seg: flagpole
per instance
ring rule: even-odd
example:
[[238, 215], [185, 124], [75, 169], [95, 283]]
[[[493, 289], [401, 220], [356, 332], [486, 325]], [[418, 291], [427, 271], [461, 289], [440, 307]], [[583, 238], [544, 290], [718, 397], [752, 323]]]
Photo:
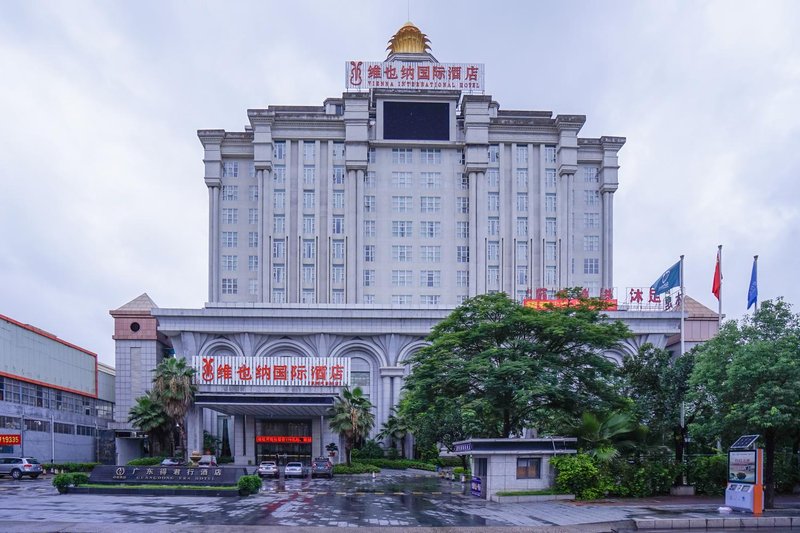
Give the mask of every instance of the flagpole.
[[[758, 255], [754, 255], [754, 261], [757, 269], [757, 267]], [[758, 302], [756, 297], [755, 306], [755, 310], [753, 311], [757, 312], [758, 310]]]
[[719, 287], [718, 310], [718, 331], [721, 331], [722, 325], [722, 300], [723, 286], [722, 279], [723, 281], [722, 268], [722, 245], [718, 245], [718, 251], [719, 273]]
[[684, 255], [680, 255], [680, 282], [681, 304], [680, 329], [680, 341], [681, 343], [680, 354], [682, 357], [685, 352], [684, 329], [684, 313], [686, 302], [686, 297], [684, 287]]

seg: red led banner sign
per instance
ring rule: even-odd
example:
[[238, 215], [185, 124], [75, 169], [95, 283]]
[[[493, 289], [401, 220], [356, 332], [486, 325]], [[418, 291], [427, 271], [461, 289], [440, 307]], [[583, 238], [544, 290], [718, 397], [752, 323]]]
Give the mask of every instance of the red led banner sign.
[[0, 445], [7, 446], [12, 446], [21, 445], [21, 434], [0, 434]]
[[256, 443], [278, 443], [301, 444], [308, 444], [312, 443], [312, 437], [308, 436], [256, 436]]

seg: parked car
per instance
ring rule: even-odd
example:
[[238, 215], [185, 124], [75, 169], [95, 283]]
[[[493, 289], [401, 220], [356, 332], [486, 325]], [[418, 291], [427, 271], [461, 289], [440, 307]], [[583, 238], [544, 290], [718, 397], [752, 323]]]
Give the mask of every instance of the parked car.
[[198, 462], [198, 466], [213, 467], [219, 466], [218, 465], [216, 456], [212, 455], [202, 455]]
[[303, 476], [303, 464], [300, 462], [290, 462], [285, 465], [284, 473], [286, 477], [294, 476], [301, 477]]
[[278, 477], [278, 470], [277, 465], [275, 461], [262, 461], [259, 465], [257, 472], [258, 475], [263, 478], [266, 477]]
[[168, 457], [164, 459], [163, 459], [161, 463], [161, 466], [182, 466], [186, 463], [177, 458], [172, 457]]
[[4, 458], [0, 458], [0, 476], [5, 475], [10, 475], [13, 479], [18, 480], [23, 476], [28, 476], [35, 479], [44, 472], [42, 467], [37, 459], [30, 457], [8, 457]]
[[333, 465], [331, 461], [326, 457], [318, 457], [313, 460], [311, 464], [311, 477], [320, 476], [324, 476], [329, 478], [333, 478]]

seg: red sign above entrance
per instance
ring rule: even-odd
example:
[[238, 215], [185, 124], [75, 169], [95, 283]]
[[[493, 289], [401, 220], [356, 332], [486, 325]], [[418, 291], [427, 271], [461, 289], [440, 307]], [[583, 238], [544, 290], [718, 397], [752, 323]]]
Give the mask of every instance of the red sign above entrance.
[[21, 444], [21, 434], [0, 434], [0, 445], [5, 446], [15, 446]]
[[256, 436], [256, 443], [279, 443], [302, 444], [308, 444], [312, 443], [312, 437], [308, 436]]

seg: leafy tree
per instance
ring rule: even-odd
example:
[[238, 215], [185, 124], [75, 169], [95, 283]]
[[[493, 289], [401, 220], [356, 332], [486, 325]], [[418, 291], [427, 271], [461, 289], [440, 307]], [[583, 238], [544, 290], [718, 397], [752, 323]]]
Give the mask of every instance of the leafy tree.
[[703, 406], [696, 422], [696, 429], [701, 434], [718, 436], [728, 442], [738, 434], [759, 432], [764, 438], [766, 456], [764, 472], [766, 490], [765, 507], [774, 508], [775, 479], [774, 474], [776, 443], [780, 435], [796, 433], [800, 417], [800, 315], [793, 314], [790, 305], [780, 298], [774, 301], [765, 301], [752, 317], [745, 317], [740, 323], [733, 321], [727, 322], [718, 336], [697, 348], [695, 368], [691, 376], [692, 394]]
[[429, 337], [430, 344], [411, 357], [412, 371], [405, 384], [408, 405], [405, 409], [416, 439], [423, 432], [423, 441], [435, 438], [438, 443], [453, 437], [508, 437], [530, 427], [549, 412], [561, 412], [576, 416], [589, 408], [618, 405], [620, 401], [611, 383], [617, 367], [601, 355], [604, 350], [612, 347], [630, 333], [623, 323], [606, 321], [599, 310], [603, 305], [599, 300], [582, 298], [577, 288], [566, 294], [571, 299], [569, 306], [540, 310], [522, 307], [503, 294], [480, 295], [467, 301], [436, 326]]
[[603, 463], [607, 463], [619, 457], [621, 452], [635, 449], [645, 433], [631, 414], [624, 412], [613, 412], [604, 416], [599, 416], [593, 413], [587, 412], [582, 415], [580, 422], [573, 425], [569, 434], [578, 437], [585, 453]]
[[405, 438], [408, 433], [408, 427], [407, 420], [396, 408], [392, 408], [393, 412], [382, 426], [381, 431], [377, 434], [377, 438], [382, 439], [390, 439], [392, 447], [395, 448], [398, 441], [400, 443], [401, 457], [405, 458]]
[[143, 396], [137, 398], [135, 404], [129, 411], [129, 416], [128, 421], [141, 431], [147, 434], [153, 446], [154, 455], [165, 449], [164, 445], [167, 438], [171, 436], [171, 432], [172, 424], [163, 407], [151, 391]]
[[337, 433], [344, 439], [347, 466], [351, 466], [351, 452], [355, 444], [367, 436], [374, 425], [373, 404], [364, 396], [361, 387], [355, 387], [352, 391], [346, 386], [341, 394], [329, 411], [330, 420], [329, 425], [331, 429]]
[[182, 449], [186, 448], [185, 416], [194, 399], [194, 395], [197, 388], [194, 382], [195, 371], [187, 362], [185, 358], [174, 358], [170, 357], [162, 360], [157, 366], [154, 372], [152, 395], [163, 407], [164, 411], [179, 432], [179, 444]]

